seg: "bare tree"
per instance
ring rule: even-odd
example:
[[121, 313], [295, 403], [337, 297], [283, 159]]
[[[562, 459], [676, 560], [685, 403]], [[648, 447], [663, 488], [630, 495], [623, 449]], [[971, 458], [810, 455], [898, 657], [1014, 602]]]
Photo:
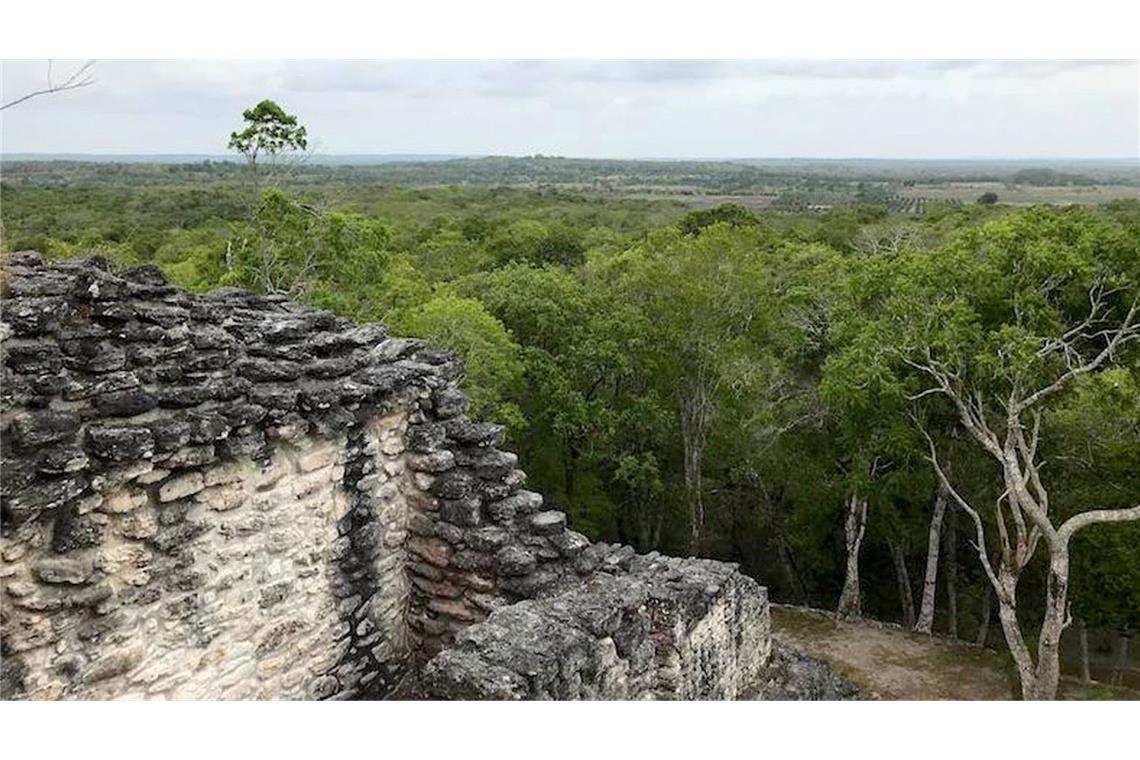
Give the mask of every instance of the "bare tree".
[[[844, 583], [836, 610], [837, 617], [858, 617], [862, 616], [861, 599], [861, 588], [859, 566], [861, 547], [866, 532], [869, 500], [865, 495], [853, 492], [847, 498], [845, 507], [844, 533], [846, 556], [846, 562]], [[869, 480], [874, 480], [880, 469], [880, 457], [874, 457], [869, 464], [867, 472]]]
[[992, 591], [992, 587], [987, 583], [984, 588], [984, 594], [982, 602], [981, 617], [975, 643], [980, 646], [986, 646], [988, 642], [992, 604], [991, 601]]
[[1091, 683], [1091, 674], [1088, 637], [1087, 628], [1083, 620], [1079, 618], [1075, 621], [1078, 635], [1080, 675], [1082, 683], [1087, 684]]
[[853, 243], [854, 252], [861, 256], [872, 257], [897, 255], [907, 249], [921, 247], [923, 243], [922, 235], [915, 229], [909, 226], [901, 224], [894, 224], [889, 226], [865, 226], [860, 229]]
[[23, 95], [13, 100], [0, 104], [0, 112], [39, 96], [83, 88], [87, 87], [95, 83], [94, 69], [95, 61], [89, 60], [61, 81], [55, 78], [53, 61], [49, 60], [47, 66], [47, 78], [46, 87]]
[[929, 529], [927, 557], [922, 596], [918, 618], [914, 626], [914, 631], [928, 634], [932, 633], [935, 608], [938, 568], [941, 542], [940, 540], [947, 502], [945, 489], [940, 486], [936, 495]]
[[958, 596], [957, 583], [958, 573], [957, 550], [958, 543], [957, 532], [957, 509], [952, 509], [947, 513], [945, 527], [943, 533], [944, 543], [943, 550], [945, 567], [943, 571], [946, 603], [947, 632], [954, 638], [958, 638], [959, 625], [958, 620]]
[[888, 539], [888, 545], [896, 571], [896, 578], [899, 590], [903, 626], [910, 628], [915, 625], [915, 613], [912, 590], [906, 560], [906, 542]]
[[836, 611], [838, 617], [861, 617], [861, 592], [859, 570], [859, 559], [862, 543], [866, 528], [868, 501], [866, 497], [853, 494], [846, 499], [845, 532], [846, 566], [844, 583]]
[[[1042, 416], [1042, 402], [1065, 389], [1077, 378], [1106, 368], [1125, 344], [1140, 338], [1140, 296], [1134, 299], [1122, 320], [1115, 322], [1106, 318], [1109, 293], [1098, 278], [1088, 292], [1089, 309], [1087, 317], [1055, 338], [1044, 340], [1037, 357], [1061, 356], [1065, 368], [1035, 387], [1028, 387], [1022, 375], [1012, 377], [1007, 397], [995, 399], [967, 386], [958, 372], [935, 359], [927, 347], [924, 359], [904, 361], [930, 378], [934, 384], [911, 399], [939, 393], [950, 400], [964, 429], [1001, 467], [1004, 489], [993, 505], [992, 516], [997, 535], [998, 555], [992, 560], [988, 548], [986, 523], [980, 511], [953, 486], [940, 462], [934, 440], [920, 424], [929, 446], [929, 458], [940, 482], [955, 503], [973, 519], [976, 535], [974, 546], [997, 599], [1000, 623], [1020, 678], [1024, 699], [1052, 699], [1056, 695], [1059, 679], [1059, 641], [1070, 620], [1068, 598], [1071, 538], [1079, 531], [1091, 525], [1140, 519], [1140, 504], [1125, 509], [1096, 509], [1075, 514], [1057, 525], [1041, 474], [1042, 463], [1038, 454]], [[1019, 578], [1042, 544], [1049, 556], [1044, 617], [1034, 659], [1017, 619], [1017, 589]], [[1004, 410], [1004, 419], [990, 420], [994, 405]]]

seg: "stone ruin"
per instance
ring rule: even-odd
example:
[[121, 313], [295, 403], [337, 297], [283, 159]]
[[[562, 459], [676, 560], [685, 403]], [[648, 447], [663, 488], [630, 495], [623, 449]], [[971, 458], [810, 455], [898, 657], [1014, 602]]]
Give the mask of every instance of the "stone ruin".
[[530, 489], [515, 455], [502, 449], [503, 427], [467, 418], [468, 398], [456, 387], [464, 371], [455, 354], [274, 297], [228, 288], [199, 296], [178, 291], [152, 266], [116, 270], [100, 258], [46, 263], [34, 252], [7, 255], [2, 287], [0, 422], [2, 507], [0, 696], [11, 699], [295, 699], [416, 697], [462, 699], [729, 699], [743, 697], [762, 679], [771, 648], [766, 590], [725, 562], [637, 554], [630, 547], [591, 543]]

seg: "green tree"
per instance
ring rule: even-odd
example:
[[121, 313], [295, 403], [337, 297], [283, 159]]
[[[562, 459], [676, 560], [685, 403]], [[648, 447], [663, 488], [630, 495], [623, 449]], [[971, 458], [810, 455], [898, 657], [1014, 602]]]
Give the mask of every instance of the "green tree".
[[[974, 522], [979, 558], [999, 604], [999, 617], [1027, 699], [1053, 699], [1059, 679], [1059, 640], [1067, 619], [1072, 538], [1093, 524], [1140, 519], [1137, 494], [1121, 494], [1089, 511], [1083, 504], [1052, 504], [1049, 473], [1040, 466], [1048, 430], [1042, 424], [1082, 377], [1095, 375], [1123, 363], [1140, 338], [1140, 263], [1133, 237], [1120, 227], [1084, 210], [1038, 208], [1005, 217], [962, 233], [931, 254], [909, 253], [892, 259], [891, 293], [880, 316], [863, 327], [866, 339], [876, 346], [880, 364], [900, 373], [911, 400], [922, 405], [940, 399], [968, 437], [999, 467], [999, 495], [990, 511], [976, 508], [977, 498], [951, 478], [938, 455], [933, 437], [928, 436], [931, 462], [942, 485]], [[1026, 640], [1018, 616], [1017, 583], [1041, 547], [1045, 551], [1047, 566], [1045, 606], [1035, 656]], [[996, 547], [993, 557], [987, 541], [996, 531]]]
[[485, 247], [499, 264], [516, 263], [528, 263], [540, 266], [549, 264], [572, 266], [582, 263], [584, 256], [584, 248], [577, 232], [561, 223], [547, 223], [533, 219], [519, 219], [502, 227], [490, 236]]
[[382, 222], [343, 212], [327, 213], [308, 204], [296, 201], [280, 190], [272, 188], [264, 192], [261, 202], [250, 224], [237, 225], [229, 243], [226, 257], [230, 272], [228, 280], [260, 292], [303, 298], [313, 292], [322, 281], [337, 280], [354, 288], [367, 287], [370, 279], [355, 279], [351, 268], [364, 266], [373, 283], [383, 280], [382, 269], [387, 258], [384, 254], [390, 231]]
[[700, 552], [705, 516], [705, 497], [703, 483], [704, 456], [712, 426], [722, 411], [724, 397], [759, 392], [768, 378], [762, 350], [756, 347], [765, 341], [773, 316], [772, 276], [765, 263], [766, 240], [756, 228], [734, 229], [725, 224], [712, 225], [694, 239], [676, 230], [654, 231], [638, 246], [605, 262], [604, 277], [608, 278], [612, 302], [633, 305], [640, 313], [639, 325], [644, 332], [642, 362], [656, 382], [673, 401], [682, 450], [684, 491], [689, 521], [689, 551]]
[[266, 99], [243, 112], [244, 130], [232, 132], [227, 147], [244, 156], [253, 178], [255, 193], [260, 188], [259, 161], [267, 157], [272, 171], [276, 166], [279, 157], [293, 152], [306, 150], [308, 146], [307, 129], [299, 123], [295, 116], [288, 113], [272, 100]]
[[690, 235], [696, 235], [706, 228], [717, 223], [723, 223], [735, 227], [760, 225], [760, 219], [750, 210], [738, 204], [726, 203], [710, 209], [701, 209], [690, 212], [683, 217], [678, 224], [683, 233]]
[[[1045, 423], [1056, 432], [1045, 455], [1057, 470], [1053, 492], [1060, 503], [1095, 506], [1125, 499], [1131, 494], [1140, 494], [1140, 367], [1114, 369], [1080, 380], [1069, 398]], [[1140, 522], [1117, 526], [1095, 526], [1077, 535], [1073, 542], [1072, 599], [1073, 616], [1084, 634], [1083, 626], [1115, 630], [1124, 641], [1140, 629]]]
[[526, 424], [518, 405], [509, 400], [517, 395], [523, 372], [523, 366], [520, 349], [504, 327], [479, 301], [452, 295], [440, 295], [421, 305], [409, 309], [395, 324], [400, 330], [438, 345], [454, 349], [464, 361], [466, 366], [465, 387], [472, 400], [472, 413], [477, 417], [496, 420], [517, 432]]

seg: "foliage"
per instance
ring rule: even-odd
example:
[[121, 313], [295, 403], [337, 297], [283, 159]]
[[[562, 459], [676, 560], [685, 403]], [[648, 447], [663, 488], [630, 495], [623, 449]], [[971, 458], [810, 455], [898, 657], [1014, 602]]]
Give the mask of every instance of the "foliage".
[[[865, 177], [768, 166], [488, 158], [448, 162], [361, 167], [307, 166], [249, 204], [240, 164], [16, 166], [0, 183], [6, 249], [36, 248], [52, 256], [103, 255], [123, 264], [157, 263], [176, 284], [199, 292], [230, 283], [288, 295], [359, 320], [376, 320], [459, 353], [476, 415], [505, 423], [535, 487], [593, 538], [628, 542], [640, 549], [688, 553], [696, 498], [702, 511], [701, 553], [740, 562], [781, 600], [833, 606], [844, 579], [843, 505], [852, 492], [868, 497], [870, 520], [863, 560], [867, 614], [898, 619], [899, 595], [887, 541], [904, 546], [913, 577], [923, 560], [934, 482], [925, 444], [909, 417], [925, 377], [905, 362], [933, 355], [978, 390], [994, 397], [1063, 372], [1067, 357], [1038, 350], [1087, 309], [1089, 287], [1100, 281], [1115, 314], [1140, 280], [1140, 201], [1116, 201], [1101, 209], [1018, 208], [978, 205], [931, 207], [922, 218], [889, 213], [881, 202], [899, 176]], [[1134, 347], [1120, 351], [1114, 371], [1086, 378], [1052, 399], [1042, 422], [1047, 483], [1060, 514], [1126, 504], [1140, 495], [1140, 389]], [[1083, 533], [1073, 546], [1073, 610], [1092, 625], [1136, 629], [1139, 539], [1134, 527], [1111, 526]], [[751, 191], [825, 193], [829, 182], [864, 201], [817, 212], [754, 211], [733, 203], [693, 213], [672, 200], [633, 198], [613, 190], [611, 177], [624, 176], [665, 194], [681, 172], [711, 193], [736, 185]], [[1002, 493], [993, 466], [961, 437], [948, 404], [925, 396], [919, 412], [966, 497], [989, 504]], [[983, 576], [962, 534], [960, 582], [962, 602], [982, 599]], [[1032, 564], [1021, 595], [1028, 621], [1043, 605], [1045, 572]], [[410, 179], [455, 187], [405, 187]], [[974, 604], [962, 616], [976, 621], [982, 611]]]
[[450, 295], [440, 295], [407, 311], [394, 325], [407, 334], [416, 335], [436, 345], [446, 346], [456, 351], [465, 362], [473, 413], [477, 417], [492, 419], [516, 430], [521, 429], [525, 422], [519, 407], [506, 399], [517, 397], [523, 369], [520, 349], [500, 322], [477, 300]]
[[681, 219], [678, 225], [683, 233], [687, 235], [695, 235], [711, 225], [718, 223], [723, 223], [735, 227], [760, 225], [760, 220], [753, 212], [738, 204], [726, 203], [710, 209], [704, 209], [690, 212]]
[[243, 119], [246, 125], [243, 130], [231, 133], [228, 147], [244, 156], [249, 164], [255, 165], [260, 156], [269, 156], [272, 162], [281, 153], [306, 149], [308, 145], [306, 127], [299, 125], [296, 117], [287, 113], [274, 101], [266, 99], [243, 112]]

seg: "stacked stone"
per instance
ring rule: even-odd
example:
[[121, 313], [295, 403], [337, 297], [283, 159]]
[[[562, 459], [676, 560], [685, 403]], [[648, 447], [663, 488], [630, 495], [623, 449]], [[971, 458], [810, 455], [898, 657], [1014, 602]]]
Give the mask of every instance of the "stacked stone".
[[565, 513], [545, 507], [542, 495], [522, 488], [526, 479], [515, 454], [499, 449], [505, 435], [503, 426], [471, 421], [466, 415], [468, 400], [462, 393], [451, 387], [434, 391], [431, 412], [409, 428], [407, 467], [413, 471], [417, 489], [408, 523], [409, 573], [414, 590], [408, 625], [418, 637], [417, 649], [425, 659], [451, 643], [456, 633], [488, 616], [494, 609], [517, 600], [553, 592], [580, 581], [575, 560], [590, 543], [583, 535], [567, 530]]
[[[504, 428], [468, 418], [469, 401], [457, 387], [463, 367], [453, 354], [274, 297], [229, 288], [198, 296], [177, 291], [153, 266], [116, 270], [98, 258], [47, 264], [35, 252], [9, 254], [3, 271], [0, 387], [0, 567], [1, 691], [5, 696], [94, 697], [352, 698], [385, 696], [396, 688], [410, 662], [422, 662], [459, 639], [458, 647], [433, 661], [437, 696], [672, 697], [733, 696], [768, 650], [764, 591], [725, 565], [636, 556], [632, 548], [590, 543], [526, 485], [516, 455], [502, 449]], [[514, 652], [528, 661], [555, 656], [559, 672], [513, 665]]]
[[434, 699], [733, 699], [743, 696], [760, 682], [769, 653], [769, 621], [765, 590], [736, 571], [736, 565], [705, 560], [668, 558], [655, 554], [636, 556], [630, 548], [596, 544], [584, 553], [599, 568], [587, 581], [567, 593], [520, 603], [495, 611], [487, 620], [460, 633], [453, 647], [440, 653], [425, 666], [422, 682], [423, 696]]
[[[412, 490], [402, 467], [404, 426], [409, 415], [426, 424], [434, 391], [453, 388], [463, 370], [453, 353], [425, 348], [419, 341], [389, 338], [383, 325], [362, 325], [274, 297], [228, 288], [201, 296], [179, 292], [152, 266], [117, 271], [99, 258], [46, 264], [35, 252], [9, 254], [3, 272], [0, 440], [3, 449], [2, 514], [4, 693], [19, 694], [28, 668], [57, 667], [52, 649], [77, 649], [70, 675], [51, 679], [63, 695], [112, 695], [106, 675], [151, 670], [122, 656], [111, 668], [100, 664], [99, 645], [114, 631], [120, 639], [141, 635], [112, 612], [118, 609], [170, 604], [162, 619], [183, 621], [188, 646], [205, 645], [218, 617], [199, 602], [220, 593], [199, 567], [220, 540], [235, 541], [259, 532], [257, 553], [273, 555], [281, 541], [273, 506], [331, 511], [341, 538], [318, 548], [328, 563], [338, 637], [323, 645], [338, 656], [306, 693], [339, 697], [384, 693], [398, 678], [409, 642], [372, 624], [384, 616], [404, 618], [407, 598], [403, 554], [407, 518], [401, 504]], [[279, 598], [304, 592], [297, 584], [255, 573], [266, 604], [253, 608], [270, 617], [291, 606]], [[305, 695], [304, 685], [279, 692], [240, 691], [245, 696]], [[380, 441], [374, 422], [390, 418], [399, 429]], [[297, 556], [281, 573], [310, 573]], [[255, 551], [246, 543], [242, 561], [251, 562]], [[321, 441], [335, 444], [314, 455]], [[321, 525], [310, 526], [319, 544]]]

